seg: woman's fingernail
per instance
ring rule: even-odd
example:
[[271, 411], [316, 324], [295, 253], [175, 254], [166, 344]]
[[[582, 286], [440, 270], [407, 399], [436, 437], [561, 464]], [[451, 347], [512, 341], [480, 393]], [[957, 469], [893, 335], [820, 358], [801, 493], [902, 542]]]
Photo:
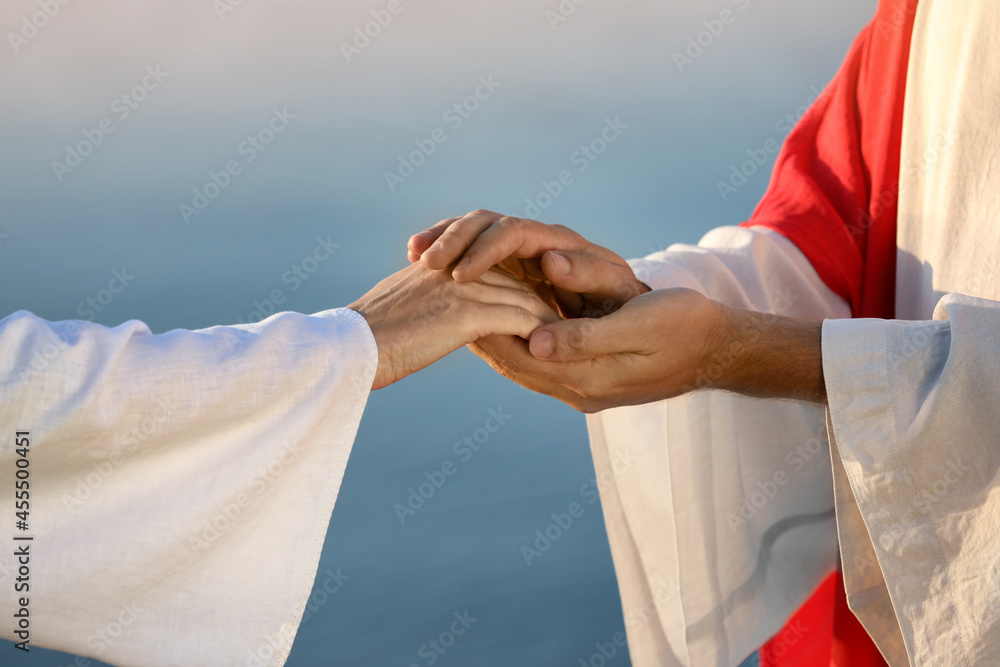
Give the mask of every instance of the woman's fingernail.
[[529, 346], [530, 351], [535, 358], [546, 359], [551, 357], [555, 350], [555, 343], [553, 334], [550, 331], [542, 330], [533, 334], [530, 339]]
[[455, 268], [456, 271], [465, 268], [471, 264], [471, 257], [464, 257], [458, 264]]
[[568, 259], [562, 254], [555, 252], [550, 253], [555, 270], [561, 275], [569, 273], [571, 267]]
[[440, 241], [436, 241], [428, 250], [428, 252], [437, 252], [442, 250], [443, 249], [443, 245]]
[[424, 241], [429, 240], [430, 236], [428, 232], [422, 232], [411, 236], [408, 245], [412, 244], [415, 241]]

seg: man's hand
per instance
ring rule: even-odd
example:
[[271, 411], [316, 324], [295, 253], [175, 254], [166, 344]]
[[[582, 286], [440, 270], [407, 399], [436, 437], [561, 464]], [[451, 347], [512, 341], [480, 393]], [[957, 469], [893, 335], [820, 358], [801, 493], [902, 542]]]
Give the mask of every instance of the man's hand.
[[637, 279], [628, 264], [614, 252], [590, 242], [575, 232], [560, 225], [548, 225], [532, 220], [508, 217], [490, 211], [478, 210], [459, 218], [446, 219], [427, 230], [412, 237], [408, 245], [408, 257], [411, 262], [420, 262], [427, 268], [439, 270], [455, 265], [452, 274], [458, 283], [475, 280], [494, 266], [523, 281], [559, 310], [563, 317], [599, 317], [612, 313], [632, 298], [650, 290]]
[[615, 313], [600, 319], [576, 319], [551, 323], [533, 332], [529, 342], [505, 336], [493, 336], [478, 341], [469, 347], [503, 375], [532, 390], [551, 395], [584, 412], [595, 412], [613, 407], [642, 404], [701, 389], [726, 389], [752, 396], [825, 401], [820, 342], [821, 323], [731, 309], [687, 288], [652, 291], [629, 301]]
[[498, 271], [488, 271], [469, 283], [456, 283], [448, 272], [432, 271], [416, 263], [380, 282], [364, 296], [349, 307], [365, 317], [375, 337], [379, 352], [378, 367], [372, 389], [381, 388], [431, 364], [456, 349], [485, 336], [500, 334], [527, 339], [531, 332], [541, 325], [558, 319], [558, 315], [524, 284]]

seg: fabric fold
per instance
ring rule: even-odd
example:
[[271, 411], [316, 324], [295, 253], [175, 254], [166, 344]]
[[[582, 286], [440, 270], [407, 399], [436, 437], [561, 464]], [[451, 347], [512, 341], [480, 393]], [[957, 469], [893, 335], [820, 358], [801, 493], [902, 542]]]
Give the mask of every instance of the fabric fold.
[[[837, 551], [832, 480], [823, 409], [817, 405], [786, 401], [762, 401], [718, 391], [697, 391], [672, 400], [605, 411], [587, 418], [594, 456], [611, 548], [618, 578], [633, 664], [638, 667], [681, 665], [737, 665], [773, 635], [836, 566]], [[687, 287], [732, 306], [815, 319], [850, 316], [849, 305], [826, 287], [800, 251], [786, 238], [764, 228], [724, 227], [710, 233], [696, 246], [678, 245], [630, 264], [639, 278], [655, 289]], [[634, 609], [649, 610], [649, 622], [629, 624], [628, 620]], [[612, 465], [626, 455], [634, 462], [626, 467]]]
[[[985, 443], [1000, 443], [1000, 389], [994, 380], [1000, 373], [1000, 302], [949, 294], [938, 304], [934, 321], [833, 320], [824, 324], [823, 353], [831, 420], [835, 435], [834, 464], [847, 482], [839, 485], [838, 514], [863, 518], [865, 530], [844, 520], [840, 527], [846, 587], [851, 606], [886, 655], [896, 656], [893, 664], [908, 664], [900, 655], [901, 640], [910, 664], [989, 664], [1000, 659], [1000, 531], [996, 507], [1000, 453]], [[895, 618], [886, 618], [888, 597]]]
[[[281, 665], [286, 660], [313, 583], [330, 517], [377, 366], [377, 347], [364, 318], [343, 308], [310, 316], [282, 312], [258, 324], [152, 334], [143, 323], [132, 321], [111, 330], [85, 321], [48, 322], [22, 311], [0, 320], [0, 425], [29, 431], [31, 498], [31, 643], [124, 665]], [[9, 437], [0, 450], [0, 502], [13, 504], [15, 450]], [[10, 558], [0, 560], [0, 583], [9, 602], [15, 569]], [[2, 636], [18, 642], [6, 624]]]

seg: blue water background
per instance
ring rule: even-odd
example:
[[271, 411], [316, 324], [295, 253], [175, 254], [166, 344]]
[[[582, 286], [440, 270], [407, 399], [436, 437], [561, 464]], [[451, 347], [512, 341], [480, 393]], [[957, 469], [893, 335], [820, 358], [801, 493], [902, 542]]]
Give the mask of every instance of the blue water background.
[[[747, 218], [765, 188], [773, 156], [746, 167], [770, 138], [779, 141], [810, 98], [831, 79], [856, 32], [872, 16], [875, 0], [724, 0], [672, 2], [590, 0], [553, 25], [559, 1], [402, 0], [402, 11], [348, 63], [341, 47], [387, 2], [246, 1], [220, 16], [212, 0], [151, 0], [140, 4], [92, 0], [67, 5], [16, 53], [6, 37], [0, 49], [0, 314], [24, 308], [52, 320], [76, 318], [122, 268], [136, 278], [95, 316], [106, 326], [140, 318], [156, 332], [245, 321], [278, 288], [288, 309], [310, 313], [348, 303], [405, 263], [406, 237], [444, 217], [483, 207], [518, 215], [565, 169], [575, 180], [541, 211], [541, 220], [565, 224], [627, 257], [640, 256]], [[562, 404], [511, 385], [463, 349], [428, 370], [371, 396], [329, 529], [318, 582], [339, 569], [347, 578], [336, 594], [317, 596], [292, 650], [290, 666], [431, 665], [425, 643], [448, 628], [455, 611], [478, 619], [434, 664], [504, 666], [598, 665], [599, 648], [624, 627], [600, 506], [580, 492], [593, 477], [583, 417]], [[450, 458], [459, 470], [404, 524], [393, 508]], [[529, 566], [520, 550], [574, 501], [585, 513]], [[241, 172], [188, 225], [179, 208], [233, 159]], [[52, 165], [107, 117], [115, 129], [61, 182]], [[438, 127], [448, 139], [393, 191], [384, 177]], [[457, 458], [452, 445], [482, 427], [491, 408], [512, 416], [467, 462]], [[629, 127], [582, 173], [572, 154], [599, 135], [609, 118]], [[276, 108], [296, 116], [251, 163], [238, 147], [267, 125]], [[281, 278], [315, 249], [318, 236], [340, 245], [298, 288]], [[6, 643], [0, 647], [0, 665], [81, 665], [65, 654], [38, 649], [23, 657]], [[158, 66], [170, 74], [123, 118], [114, 102]], [[501, 85], [457, 126], [444, 115], [489, 77]], [[0, 9], [2, 33], [17, 32], [39, 6], [31, 0], [7, 0]], [[630, 660], [620, 648], [606, 664], [624, 667]], [[718, 181], [740, 184], [722, 196]], [[742, 165], [750, 177], [729, 181]]]

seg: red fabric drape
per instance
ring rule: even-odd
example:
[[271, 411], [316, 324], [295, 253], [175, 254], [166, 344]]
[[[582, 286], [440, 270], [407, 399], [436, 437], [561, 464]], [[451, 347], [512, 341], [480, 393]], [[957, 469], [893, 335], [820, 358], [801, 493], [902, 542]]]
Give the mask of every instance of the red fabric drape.
[[785, 235], [807, 256], [827, 286], [850, 302], [855, 317], [890, 317], [894, 316], [897, 200], [905, 81], [916, 0], [881, 0], [873, 21], [860, 32], [835, 78], [788, 136], [776, 161], [769, 187], [746, 225], [763, 225]]
[[[850, 303], [854, 317], [894, 317], [897, 208], [903, 112], [908, 58], [917, 0], [880, 0], [873, 21], [860, 32], [835, 78], [786, 139], [776, 161], [769, 187], [746, 225], [764, 225], [786, 236], [805, 254], [826, 284]], [[778, 634], [761, 649], [761, 664], [768, 667], [831, 666], [874, 667], [886, 664], [847, 604], [840, 573], [832, 573]]]

